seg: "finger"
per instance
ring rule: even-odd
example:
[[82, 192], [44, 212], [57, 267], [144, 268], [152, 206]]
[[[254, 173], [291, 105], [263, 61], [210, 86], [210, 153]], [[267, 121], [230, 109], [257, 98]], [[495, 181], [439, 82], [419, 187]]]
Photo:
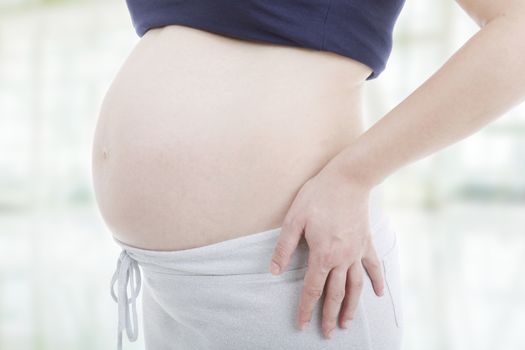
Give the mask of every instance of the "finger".
[[337, 326], [337, 318], [341, 309], [341, 305], [346, 293], [346, 288], [345, 288], [347, 276], [348, 266], [341, 265], [331, 270], [328, 276], [326, 286], [326, 291], [323, 308], [323, 315], [322, 328], [324, 333], [327, 338], [330, 338], [332, 330]]
[[320, 298], [323, 292], [324, 287], [330, 268], [321, 263], [323, 259], [321, 253], [311, 250], [308, 259], [308, 268], [305, 274], [304, 283], [300, 298], [298, 313], [298, 318], [299, 328], [302, 330], [311, 319], [312, 311], [316, 303]]
[[347, 328], [346, 321], [348, 320], [352, 320], [359, 301], [363, 285], [362, 265], [359, 259], [350, 266], [347, 272], [346, 288], [346, 292], [343, 304], [340, 321], [341, 321], [341, 327]]
[[273, 252], [270, 264], [270, 272], [275, 275], [280, 273], [285, 270], [290, 260], [293, 253], [297, 247], [303, 232], [303, 225], [296, 219], [284, 220], [279, 237]]
[[381, 263], [378, 257], [374, 246], [370, 243], [367, 250], [361, 261], [372, 283], [374, 291], [377, 296], [382, 296], [384, 293], [384, 279], [381, 268]]

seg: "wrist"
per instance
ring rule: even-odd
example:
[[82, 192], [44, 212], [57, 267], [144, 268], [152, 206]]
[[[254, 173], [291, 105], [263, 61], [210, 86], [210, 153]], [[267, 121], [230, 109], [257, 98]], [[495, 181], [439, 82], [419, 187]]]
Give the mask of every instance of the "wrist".
[[331, 172], [340, 178], [345, 183], [354, 185], [365, 189], [370, 190], [382, 182], [382, 178], [374, 172], [374, 167], [368, 162], [362, 160], [350, 149], [346, 149], [342, 151], [329, 161], [323, 170], [329, 172]]

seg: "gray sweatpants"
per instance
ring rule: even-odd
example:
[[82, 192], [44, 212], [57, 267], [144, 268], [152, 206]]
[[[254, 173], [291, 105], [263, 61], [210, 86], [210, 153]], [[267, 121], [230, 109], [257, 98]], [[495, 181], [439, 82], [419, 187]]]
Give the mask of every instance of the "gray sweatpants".
[[[301, 332], [296, 326], [297, 310], [305, 272], [307, 268], [308, 247], [303, 237], [286, 271], [278, 276], [273, 276], [268, 270], [270, 259], [280, 232], [280, 227], [196, 248], [174, 251], [156, 251], [134, 248], [117, 241], [122, 250], [112, 282], [111, 292], [119, 308], [118, 349], [122, 348], [122, 332], [126, 330], [129, 341], [134, 341], [138, 334], [135, 300], [139, 294], [143, 278], [143, 319], [146, 350], [197, 350], [296, 349], [307, 350], [312, 349], [399, 350], [401, 346], [403, 324], [398, 253], [397, 235], [391, 228], [388, 220], [374, 201], [370, 211], [370, 223], [374, 244], [381, 261], [385, 282], [385, 294], [381, 297], [376, 296], [366, 272], [361, 297], [354, 318], [347, 329], [335, 328], [330, 339], [324, 339], [321, 330], [322, 305], [324, 300], [324, 294], [317, 303], [309, 326]], [[113, 287], [114, 283], [118, 284], [117, 293]]]

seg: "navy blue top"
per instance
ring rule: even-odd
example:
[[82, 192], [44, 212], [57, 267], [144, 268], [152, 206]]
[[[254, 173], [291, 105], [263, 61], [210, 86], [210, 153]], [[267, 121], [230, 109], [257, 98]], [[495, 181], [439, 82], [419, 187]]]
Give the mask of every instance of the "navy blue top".
[[175, 24], [187, 26], [241, 39], [255, 40], [332, 52], [352, 58], [365, 64], [373, 70], [366, 80], [374, 79], [384, 70], [392, 49], [392, 34], [394, 26], [405, 0], [126, 0], [135, 31], [141, 37], [151, 28]]

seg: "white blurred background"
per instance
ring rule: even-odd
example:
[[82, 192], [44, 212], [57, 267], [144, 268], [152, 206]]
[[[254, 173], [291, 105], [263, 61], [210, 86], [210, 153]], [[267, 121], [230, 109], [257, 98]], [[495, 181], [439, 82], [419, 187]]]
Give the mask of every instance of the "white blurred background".
[[[124, 0], [0, 0], [0, 350], [89, 349], [111, 349], [116, 347], [117, 308], [109, 293], [109, 283], [119, 252], [95, 205], [91, 179], [91, 144], [100, 103], [115, 74], [139, 38], [135, 34]], [[404, 350], [525, 349], [525, 274], [522, 269], [525, 263], [525, 107], [521, 104], [479, 132], [426, 158], [401, 169], [385, 181], [383, 198], [391, 223], [399, 234], [405, 320]], [[370, 125], [385, 114], [423, 82], [479, 29], [454, 1], [407, 0], [394, 31], [394, 47], [385, 71], [378, 79], [368, 82], [366, 90], [366, 113]], [[125, 345], [125, 349], [143, 349], [142, 331], [137, 342]]]

